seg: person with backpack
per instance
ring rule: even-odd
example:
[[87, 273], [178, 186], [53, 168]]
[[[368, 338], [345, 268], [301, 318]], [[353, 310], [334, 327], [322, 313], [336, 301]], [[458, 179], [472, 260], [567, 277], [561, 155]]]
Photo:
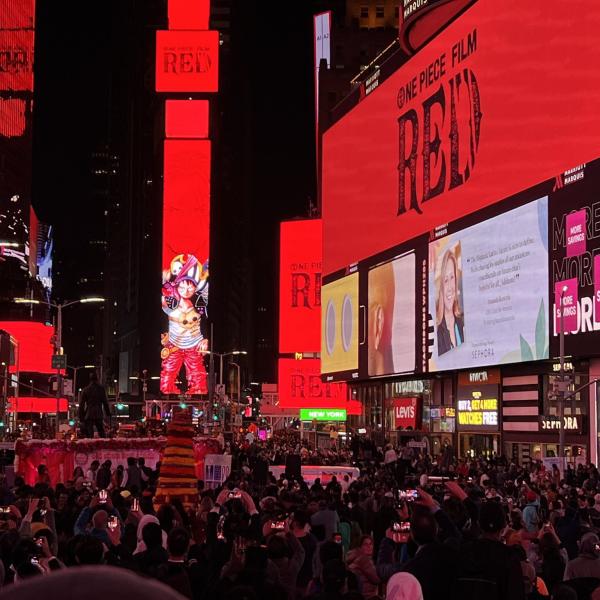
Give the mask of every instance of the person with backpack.
[[501, 535], [506, 526], [506, 515], [502, 506], [497, 500], [485, 501], [481, 506], [478, 522], [482, 533], [479, 539], [463, 544], [459, 554], [459, 568], [454, 590], [454, 599], [459, 600], [525, 600], [525, 587], [519, 557], [508, 547], [501, 542]]

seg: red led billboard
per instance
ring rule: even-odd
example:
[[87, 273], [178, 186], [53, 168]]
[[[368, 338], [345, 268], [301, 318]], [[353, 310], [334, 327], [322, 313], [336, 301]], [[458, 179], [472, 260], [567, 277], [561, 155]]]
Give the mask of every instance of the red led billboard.
[[177, 31], [164, 30], [156, 32], [156, 92], [218, 92], [219, 40], [219, 33], [215, 31]]
[[201, 139], [208, 138], [208, 132], [209, 104], [207, 100], [166, 100], [165, 105], [165, 136], [168, 138], [196, 138]]
[[169, 29], [174, 30], [205, 30], [209, 28], [210, 0], [168, 0], [168, 17]]
[[195, 255], [203, 262], [208, 259], [209, 245], [210, 206], [211, 144], [210, 140], [164, 140], [163, 253], [163, 270], [168, 269], [172, 259], [176, 255], [186, 253]]
[[17, 91], [33, 91], [34, 32], [35, 6], [34, 0], [0, 0], [0, 90]]
[[25, 100], [19, 99], [0, 99], [0, 136], [8, 138], [19, 137], [24, 134], [26, 126], [25, 114], [26, 108], [26, 104]]
[[287, 359], [278, 359], [278, 384], [279, 406], [283, 408], [329, 408], [346, 409], [348, 415], [360, 415], [362, 411], [362, 406], [360, 402], [355, 400], [347, 400], [347, 387], [345, 383], [325, 383], [320, 378], [320, 359], [305, 359], [301, 360]]
[[[20, 397], [16, 399], [10, 396], [9, 401], [8, 412], [15, 412], [15, 399], [17, 412], [46, 413], [56, 413], [56, 398], [48, 397]], [[61, 398], [59, 406], [61, 412], [68, 412], [68, 400], [65, 398]]]
[[322, 174], [324, 269], [325, 275], [496, 202], [574, 166], [594, 159], [598, 154], [600, 134], [600, 84], [596, 75], [600, 61], [600, 46], [597, 41], [600, 24], [600, 4], [574, 0], [558, 17], [545, 0], [507, 0], [500, 11], [496, 0], [479, 0], [393, 75], [370, 91], [363, 100], [323, 135]]
[[206, 312], [209, 288], [209, 257], [211, 142], [207, 140], [168, 140], [164, 141], [163, 249], [162, 308], [168, 317], [168, 329], [161, 337], [162, 348], [161, 353], [162, 362], [160, 388], [164, 394], [177, 394], [181, 391], [176, 382], [181, 368], [185, 364], [187, 376], [187, 391], [191, 394], [207, 394], [207, 377], [203, 351], [208, 349], [206, 325]]
[[322, 238], [322, 223], [320, 219], [291, 221], [281, 223], [280, 227], [279, 348], [279, 353], [312, 352], [320, 352], [321, 278]]
[[53, 348], [51, 338], [54, 334], [54, 327], [45, 325], [43, 323], [27, 321], [0, 321], [0, 329], [4, 330], [11, 334], [18, 342], [18, 363], [15, 368], [11, 368], [11, 372], [21, 372], [56, 373], [51, 367]]

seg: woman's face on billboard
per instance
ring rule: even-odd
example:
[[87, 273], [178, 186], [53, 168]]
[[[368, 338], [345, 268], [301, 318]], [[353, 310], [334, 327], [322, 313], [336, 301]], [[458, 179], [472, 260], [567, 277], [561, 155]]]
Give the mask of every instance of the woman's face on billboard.
[[446, 262], [444, 273], [442, 274], [443, 278], [443, 299], [445, 311], [450, 313], [453, 309], [456, 295], [456, 278], [454, 261], [451, 259]]

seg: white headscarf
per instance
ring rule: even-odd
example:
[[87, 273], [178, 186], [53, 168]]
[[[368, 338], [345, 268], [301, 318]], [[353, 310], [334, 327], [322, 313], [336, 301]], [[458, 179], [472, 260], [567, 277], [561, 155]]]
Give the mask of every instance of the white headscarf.
[[[147, 549], [143, 539], [142, 533], [145, 526], [150, 523], [157, 523], [160, 527], [160, 522], [156, 516], [148, 514], [145, 514], [140, 520], [138, 524], [137, 531], [137, 545], [133, 555], [143, 552]], [[166, 550], [167, 544], [167, 534], [162, 530], [162, 545]]]
[[414, 576], [409, 573], [403, 572], [398, 572], [389, 579], [387, 586], [387, 591], [386, 600], [423, 600], [423, 593], [419, 582]]

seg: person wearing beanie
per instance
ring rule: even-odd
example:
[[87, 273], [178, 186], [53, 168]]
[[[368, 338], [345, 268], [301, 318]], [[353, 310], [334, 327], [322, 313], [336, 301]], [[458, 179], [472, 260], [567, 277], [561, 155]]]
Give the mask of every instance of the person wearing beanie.
[[529, 533], [537, 533], [540, 525], [538, 512], [540, 504], [537, 494], [529, 488], [526, 493], [526, 501], [527, 503], [523, 510], [523, 520], [526, 528]]
[[580, 549], [580, 553], [578, 557], [568, 562], [565, 571], [564, 580], [567, 581], [571, 579], [586, 577], [600, 579], [600, 540], [597, 534], [593, 533], [587, 533], [581, 538]]

